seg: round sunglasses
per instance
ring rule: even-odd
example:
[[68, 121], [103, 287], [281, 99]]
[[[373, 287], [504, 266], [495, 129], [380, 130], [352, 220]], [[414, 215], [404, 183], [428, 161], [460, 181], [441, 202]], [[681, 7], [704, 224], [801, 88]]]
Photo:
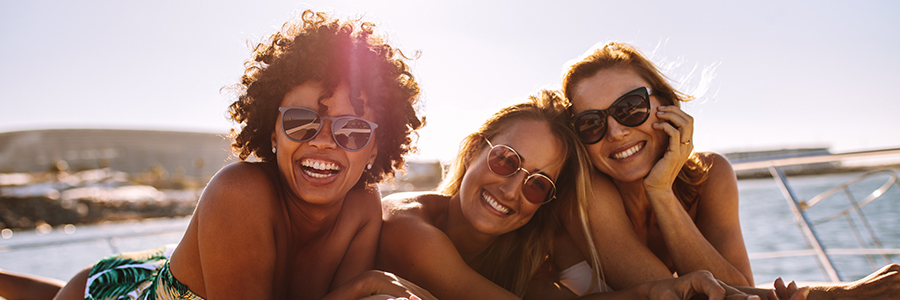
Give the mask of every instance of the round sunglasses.
[[634, 127], [641, 125], [647, 120], [650, 114], [649, 90], [645, 87], [641, 87], [627, 93], [615, 100], [611, 106], [604, 110], [590, 110], [579, 113], [574, 116], [572, 120], [572, 125], [576, 133], [581, 141], [586, 144], [593, 144], [598, 142], [604, 137], [608, 127], [607, 120], [607, 116], [611, 116], [619, 123], [625, 126]]
[[371, 140], [374, 130], [379, 126], [375, 123], [358, 117], [349, 116], [333, 117], [325, 117], [319, 116], [317, 112], [307, 108], [299, 107], [278, 107], [281, 113], [282, 123], [282, 127], [288, 138], [296, 142], [306, 142], [312, 140], [320, 133], [325, 120], [331, 120], [331, 134], [337, 145], [346, 150], [353, 152], [358, 151], [366, 147]]
[[546, 175], [539, 173], [532, 173], [521, 167], [522, 159], [520, 155], [512, 148], [506, 145], [493, 145], [486, 137], [485, 140], [491, 148], [488, 154], [487, 159], [488, 167], [494, 174], [505, 177], [509, 177], [513, 176], [520, 170], [528, 174], [523, 182], [522, 193], [529, 202], [536, 204], [544, 204], [556, 198], [556, 188], [554, 182]]

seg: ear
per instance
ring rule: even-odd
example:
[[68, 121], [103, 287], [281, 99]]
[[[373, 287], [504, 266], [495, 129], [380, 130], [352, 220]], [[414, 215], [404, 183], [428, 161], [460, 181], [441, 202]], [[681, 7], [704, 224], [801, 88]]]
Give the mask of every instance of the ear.
[[276, 147], [277, 143], [276, 144], [277, 129], [277, 125], [275, 131], [274, 129], [271, 135], [271, 144], [273, 148]]
[[374, 164], [376, 157], [377, 159], [378, 152], [377, 143], [374, 143], [370, 146], [372, 146], [372, 149], [370, 151], [370, 156], [367, 163], [370, 164]]

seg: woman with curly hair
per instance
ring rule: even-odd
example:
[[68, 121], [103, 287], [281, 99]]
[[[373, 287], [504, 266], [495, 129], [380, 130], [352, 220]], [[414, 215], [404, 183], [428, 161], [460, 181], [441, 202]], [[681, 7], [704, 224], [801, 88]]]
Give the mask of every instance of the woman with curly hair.
[[[252, 59], [246, 62], [237, 100], [230, 105], [230, 118], [241, 125], [233, 132], [233, 149], [242, 161], [220, 169], [205, 189], [181, 242], [175, 247], [112, 256], [81, 272], [59, 291], [56, 299], [112, 299], [128, 295], [146, 299], [345, 299], [430, 296], [411, 284], [386, 272], [372, 271], [381, 225], [380, 195], [375, 184], [404, 165], [403, 155], [411, 150], [410, 134], [424, 125], [415, 108], [420, 90], [404, 61], [405, 57], [374, 34], [371, 23], [330, 19], [326, 14], [305, 11], [297, 23], [286, 23], [279, 32], [254, 48]], [[259, 162], [246, 162], [251, 155], [258, 157]]]

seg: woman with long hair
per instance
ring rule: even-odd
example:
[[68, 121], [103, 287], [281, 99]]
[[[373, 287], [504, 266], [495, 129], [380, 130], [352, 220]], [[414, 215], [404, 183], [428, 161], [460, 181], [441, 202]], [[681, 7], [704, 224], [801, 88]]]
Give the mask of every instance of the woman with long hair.
[[[441, 299], [519, 299], [523, 297], [536, 297], [540, 299], [566, 299], [574, 296], [558, 294], [537, 296], [534, 289], [540, 286], [534, 279], [553, 251], [555, 238], [564, 232], [559, 217], [566, 211], [579, 210], [578, 198], [588, 198], [590, 177], [582, 160], [587, 158], [575, 135], [568, 127], [565, 108], [560, 105], [558, 93], [546, 91], [527, 102], [502, 109], [485, 122], [478, 131], [466, 137], [461, 144], [461, 149], [439, 192], [400, 196], [389, 196], [382, 202], [384, 222], [375, 266], [414, 282]], [[718, 300], [725, 296], [726, 290], [706, 272], [696, 272], [673, 279], [643, 283], [633, 288], [607, 293], [588, 295], [584, 299], [686, 299], [700, 292]], [[743, 299], [749, 297], [729, 289], [730, 299]]]
[[[626, 288], [651, 280], [658, 280], [705, 269], [725, 283], [735, 286], [754, 286], [754, 281], [739, 222], [737, 178], [729, 162], [721, 155], [710, 152], [693, 152], [693, 118], [680, 109], [681, 103], [694, 98], [674, 89], [654, 64], [633, 47], [625, 43], [611, 42], [593, 51], [569, 67], [562, 85], [571, 116], [571, 126], [588, 152], [590, 167], [604, 175], [593, 177], [592, 190], [615, 190], [619, 194], [605, 197], [594, 197], [584, 203], [589, 225], [590, 239], [580, 239], [579, 227], [573, 226], [573, 235], [582, 252], [596, 251], [600, 258], [593, 268], [602, 270], [607, 283], [614, 289]], [[861, 293], [867, 291], [878, 292], [879, 287], [890, 287], [892, 281], [898, 281], [897, 265], [889, 265], [867, 281], [846, 286]], [[775, 285], [781, 294], [798, 291], [796, 284], [786, 288], [779, 279]], [[810, 298], [818, 299], [825, 288], [810, 288]]]

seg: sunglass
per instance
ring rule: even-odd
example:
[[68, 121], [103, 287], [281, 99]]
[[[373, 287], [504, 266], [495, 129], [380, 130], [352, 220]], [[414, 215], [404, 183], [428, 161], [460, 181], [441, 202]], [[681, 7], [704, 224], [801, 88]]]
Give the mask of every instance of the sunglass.
[[289, 139], [298, 142], [306, 142], [312, 140], [320, 133], [325, 120], [331, 120], [331, 129], [332, 137], [340, 147], [348, 151], [358, 151], [366, 147], [371, 140], [374, 130], [379, 126], [375, 123], [358, 117], [349, 116], [333, 117], [325, 117], [319, 116], [317, 112], [307, 108], [297, 107], [278, 107], [281, 113], [282, 123], [282, 128]]
[[647, 87], [641, 87], [627, 93], [619, 98], [608, 108], [604, 110], [589, 110], [576, 114], [573, 119], [572, 124], [576, 133], [581, 141], [586, 144], [593, 144], [598, 142], [604, 137], [608, 127], [607, 120], [607, 116], [612, 116], [616, 121], [625, 126], [634, 127], [641, 125], [648, 119], [650, 112], [649, 92]]
[[519, 171], [524, 171], [527, 175], [523, 183], [522, 193], [529, 202], [537, 204], [547, 203], [555, 198], [556, 187], [552, 180], [546, 175], [539, 173], [532, 173], [521, 167], [522, 160], [520, 155], [511, 147], [504, 145], [493, 145], [486, 137], [485, 139], [491, 148], [487, 157], [488, 167], [494, 174], [505, 177], [510, 177], [514, 175]]

